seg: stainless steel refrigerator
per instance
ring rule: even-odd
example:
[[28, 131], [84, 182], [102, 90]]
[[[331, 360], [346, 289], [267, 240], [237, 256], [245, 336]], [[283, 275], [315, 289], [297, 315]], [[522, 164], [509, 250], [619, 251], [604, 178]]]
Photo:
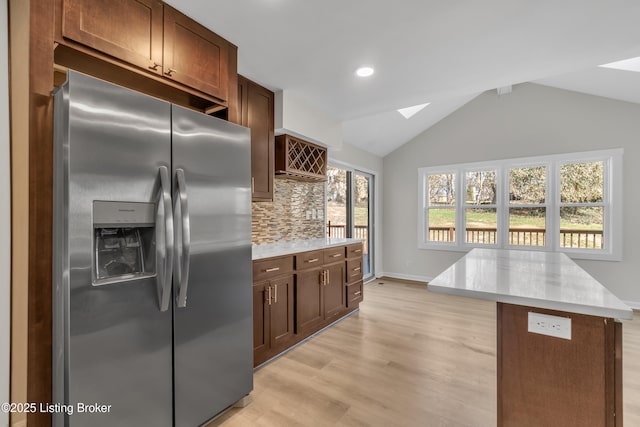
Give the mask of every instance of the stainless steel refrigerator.
[[60, 406], [52, 409], [55, 426], [199, 426], [251, 392], [252, 386], [251, 204], [250, 171], [250, 130], [70, 70], [66, 82], [55, 94], [54, 296], [53, 397]]

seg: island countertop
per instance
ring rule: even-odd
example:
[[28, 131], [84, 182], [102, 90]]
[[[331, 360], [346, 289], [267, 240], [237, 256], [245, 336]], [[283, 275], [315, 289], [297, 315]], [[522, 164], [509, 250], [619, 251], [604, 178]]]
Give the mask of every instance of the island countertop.
[[565, 253], [532, 251], [475, 248], [429, 283], [428, 290], [436, 292], [513, 304], [605, 317], [631, 320], [634, 312], [606, 288], [575, 263]]
[[267, 258], [287, 255], [302, 252], [352, 244], [364, 242], [362, 239], [350, 238], [317, 238], [315, 239], [305, 239], [257, 245], [252, 245], [252, 259], [254, 260]]

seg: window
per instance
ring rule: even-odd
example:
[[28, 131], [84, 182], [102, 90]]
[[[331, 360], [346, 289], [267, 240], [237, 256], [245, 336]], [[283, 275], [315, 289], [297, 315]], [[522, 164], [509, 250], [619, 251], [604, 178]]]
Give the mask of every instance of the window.
[[622, 244], [622, 209], [621, 205], [622, 149], [589, 152], [423, 168], [419, 168], [419, 248], [464, 251], [474, 247], [486, 247], [551, 251], [563, 251], [575, 258], [611, 260], [620, 260]]

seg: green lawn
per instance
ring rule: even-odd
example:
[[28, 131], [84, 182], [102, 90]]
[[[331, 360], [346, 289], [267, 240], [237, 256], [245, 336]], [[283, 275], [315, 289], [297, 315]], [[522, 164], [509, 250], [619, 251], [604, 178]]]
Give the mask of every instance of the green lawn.
[[[346, 224], [346, 208], [344, 204], [337, 204], [334, 202], [328, 202], [327, 207], [327, 212], [326, 219], [335, 225]], [[356, 206], [354, 214], [355, 218], [355, 225], [365, 226], [368, 225], [368, 208]]]
[[[496, 227], [496, 214], [493, 212], [475, 210], [467, 212], [467, 225], [471, 227]], [[429, 223], [431, 227], [453, 227], [455, 224], [455, 211], [452, 209], [430, 209]], [[510, 228], [536, 228], [545, 229], [545, 217], [535, 217], [511, 215], [510, 220]], [[586, 229], [601, 230], [603, 225], [594, 223], [588, 224], [564, 220], [561, 220], [561, 228], [578, 229]]]

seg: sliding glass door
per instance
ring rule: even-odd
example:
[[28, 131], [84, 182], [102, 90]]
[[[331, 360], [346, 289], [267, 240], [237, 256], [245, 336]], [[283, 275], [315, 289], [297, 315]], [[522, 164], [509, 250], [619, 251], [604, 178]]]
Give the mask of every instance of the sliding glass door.
[[363, 273], [365, 279], [373, 277], [373, 231], [374, 223], [373, 212], [374, 176], [358, 170], [329, 166], [328, 170], [327, 195], [327, 236], [332, 237], [345, 237], [363, 239]]

